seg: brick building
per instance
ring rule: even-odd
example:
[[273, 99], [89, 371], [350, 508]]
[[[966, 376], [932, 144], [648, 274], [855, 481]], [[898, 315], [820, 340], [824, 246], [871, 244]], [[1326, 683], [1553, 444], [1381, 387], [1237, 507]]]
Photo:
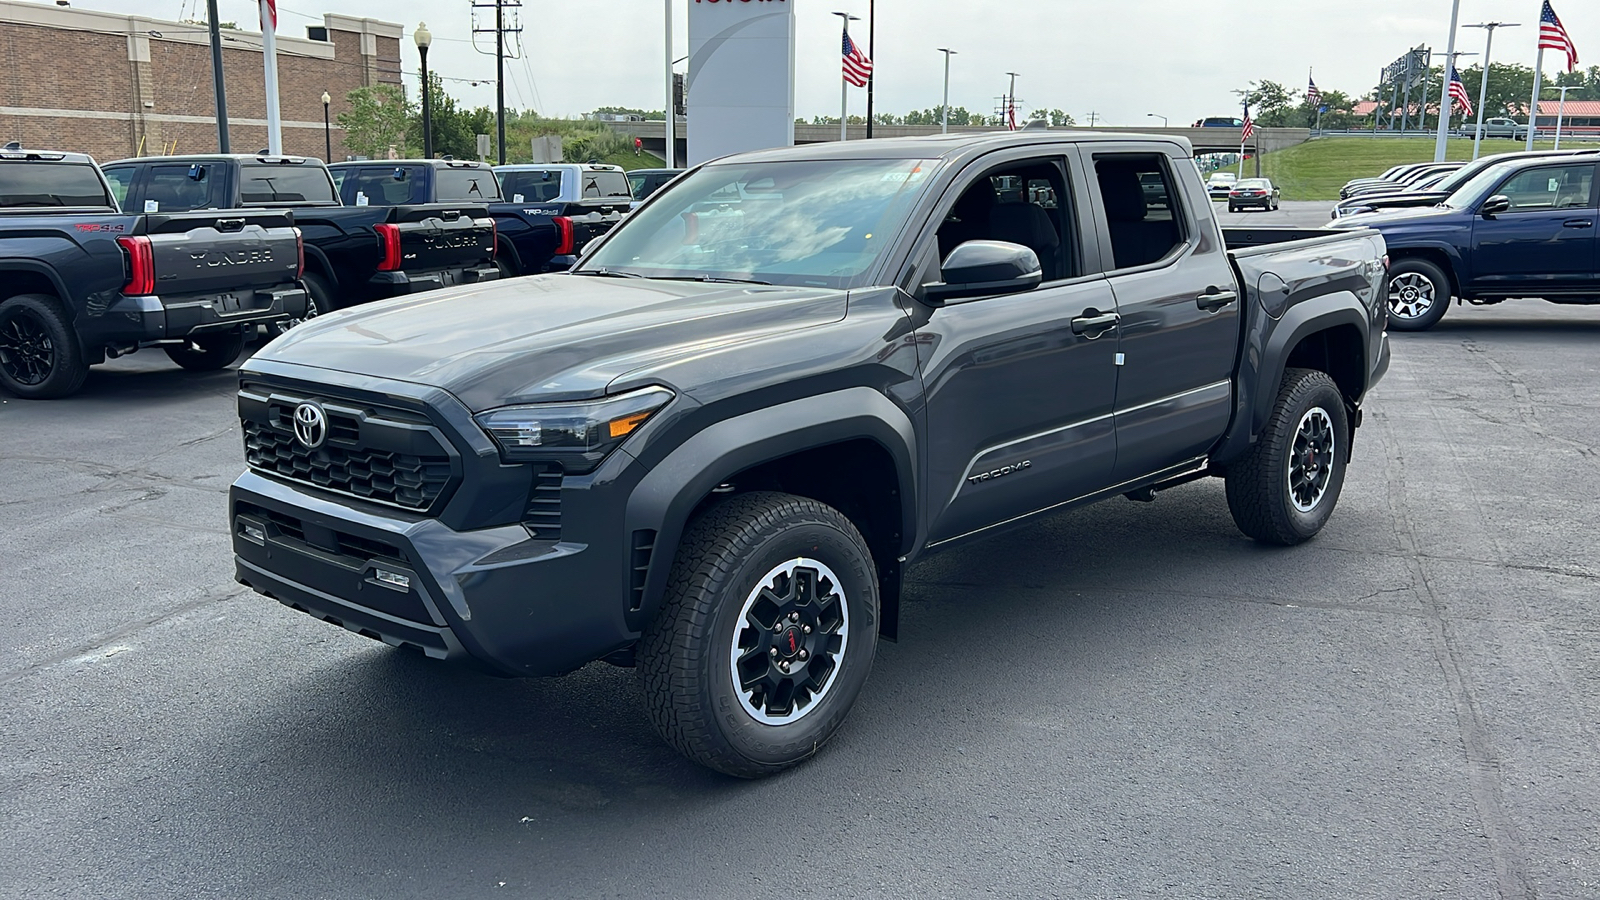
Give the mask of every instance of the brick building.
[[[27, 147], [88, 152], [101, 162], [133, 156], [217, 151], [218, 147], [208, 31], [201, 25], [78, 9], [53, 3], [0, 0], [0, 143], [18, 139]], [[308, 26], [306, 38], [292, 37], [281, 16], [278, 38], [279, 94], [285, 153], [320, 157], [324, 155], [323, 91], [331, 95], [333, 159], [345, 158], [337, 115], [346, 107], [345, 94], [360, 86], [401, 83], [400, 24], [328, 14], [322, 26]], [[253, 152], [267, 145], [261, 34], [223, 30], [223, 58], [232, 151]]]

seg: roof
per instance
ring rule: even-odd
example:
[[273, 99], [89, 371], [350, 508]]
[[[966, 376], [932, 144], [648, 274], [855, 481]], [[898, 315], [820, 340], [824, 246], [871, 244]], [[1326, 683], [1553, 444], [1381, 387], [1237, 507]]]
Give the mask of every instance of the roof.
[[183, 163], [229, 161], [253, 161], [260, 160], [283, 161], [293, 164], [309, 162], [321, 164], [322, 160], [312, 157], [303, 157], [284, 154], [233, 154], [212, 153], [208, 154], [191, 154], [164, 156], [151, 156], [120, 159], [105, 163], [106, 166], [123, 164], [144, 163]]
[[337, 167], [374, 166], [393, 167], [411, 165], [428, 165], [437, 168], [443, 167], [464, 168], [490, 168], [487, 163], [474, 160], [442, 159], [374, 159], [370, 160], [350, 160], [330, 164], [330, 168]]
[[727, 158], [742, 161], [775, 161], [791, 159], [827, 160], [850, 159], [949, 159], [1018, 147], [1061, 145], [1152, 143], [1169, 145], [1185, 157], [1192, 155], [1192, 144], [1185, 138], [1168, 135], [1093, 132], [1073, 129], [1036, 129], [1030, 130], [943, 134], [810, 144], [746, 152]]
[[[607, 164], [559, 162], [561, 163], [535, 163], [499, 165], [492, 168], [497, 172], [505, 171], [507, 172], [536, 171], [558, 168], [572, 168], [603, 171], [625, 171], [619, 166]], [[633, 170], [637, 171], [660, 171], [658, 170]]]
[[52, 162], [82, 164], [93, 164], [94, 160], [87, 154], [72, 152], [34, 149], [25, 148], [0, 149], [0, 161], [47, 162]]

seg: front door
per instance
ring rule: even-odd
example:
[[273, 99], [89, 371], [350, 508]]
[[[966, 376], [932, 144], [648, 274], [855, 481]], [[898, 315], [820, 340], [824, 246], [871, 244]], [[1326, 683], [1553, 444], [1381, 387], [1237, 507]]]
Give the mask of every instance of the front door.
[[1046, 281], [1031, 292], [959, 300], [926, 312], [917, 330], [927, 399], [928, 444], [929, 544], [952, 540], [1076, 498], [1106, 486], [1114, 459], [1115, 439], [1110, 413], [1115, 387], [1115, 306], [1105, 278], [1085, 274], [1078, 224], [1080, 202], [1069, 185], [1065, 160], [1048, 156], [987, 165], [953, 191], [938, 233], [938, 259], [969, 240], [1001, 240], [1030, 246], [1040, 258]]
[[1511, 201], [1511, 208], [1490, 218], [1479, 216], [1473, 222], [1472, 288], [1475, 293], [1504, 296], [1540, 296], [1544, 293], [1592, 288], [1596, 280], [1596, 244], [1595, 165], [1592, 161], [1542, 166], [1521, 171], [1510, 176], [1489, 196], [1504, 195]]

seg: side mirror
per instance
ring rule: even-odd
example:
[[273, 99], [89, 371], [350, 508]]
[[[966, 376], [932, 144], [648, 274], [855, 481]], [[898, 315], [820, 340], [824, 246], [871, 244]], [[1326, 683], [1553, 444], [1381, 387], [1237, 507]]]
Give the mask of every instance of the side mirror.
[[993, 295], [1020, 293], [1032, 290], [1042, 283], [1042, 268], [1035, 251], [1023, 245], [999, 241], [975, 240], [963, 243], [954, 249], [944, 261], [941, 267], [943, 282], [924, 287], [925, 300], [936, 305], [957, 299]]
[[1480, 208], [1480, 214], [1485, 218], [1491, 219], [1495, 216], [1509, 210], [1513, 204], [1510, 198], [1504, 195], [1494, 195], [1487, 199]]

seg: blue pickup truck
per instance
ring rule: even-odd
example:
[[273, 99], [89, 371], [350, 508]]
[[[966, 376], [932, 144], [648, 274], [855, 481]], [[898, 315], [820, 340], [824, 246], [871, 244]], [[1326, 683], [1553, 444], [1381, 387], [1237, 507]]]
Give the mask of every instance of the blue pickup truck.
[[1539, 298], [1561, 304], [1600, 304], [1600, 244], [1597, 240], [1596, 156], [1512, 158], [1483, 169], [1435, 207], [1368, 214], [1341, 220], [1334, 228], [1370, 227], [1383, 234], [1392, 263], [1388, 278], [1388, 312], [1391, 329], [1421, 332], [1442, 320], [1451, 299], [1485, 306], [1516, 298]]
[[244, 210], [142, 214], [123, 213], [96, 163], [84, 154], [29, 150], [10, 145], [0, 150], [0, 386], [15, 396], [32, 399], [60, 398], [80, 389], [91, 365], [147, 347], [160, 347], [182, 368], [204, 371], [225, 368], [241, 354], [247, 331], [304, 316], [308, 297], [299, 282], [304, 266], [304, 247], [291, 212]]

